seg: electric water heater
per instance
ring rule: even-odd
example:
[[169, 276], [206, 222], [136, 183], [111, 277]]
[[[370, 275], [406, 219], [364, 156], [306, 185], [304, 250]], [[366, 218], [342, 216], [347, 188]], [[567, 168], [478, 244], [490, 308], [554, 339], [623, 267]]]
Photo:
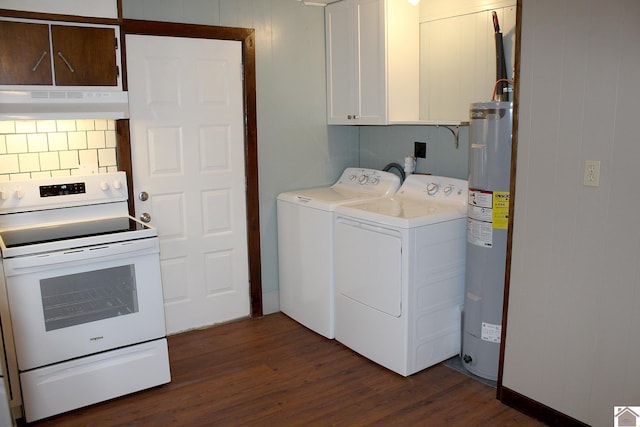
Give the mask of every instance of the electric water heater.
[[467, 241], [462, 351], [464, 367], [473, 374], [491, 380], [497, 380], [502, 326], [502, 316], [510, 190], [510, 174], [512, 131], [512, 102], [484, 102], [471, 104], [469, 138], [469, 175]]

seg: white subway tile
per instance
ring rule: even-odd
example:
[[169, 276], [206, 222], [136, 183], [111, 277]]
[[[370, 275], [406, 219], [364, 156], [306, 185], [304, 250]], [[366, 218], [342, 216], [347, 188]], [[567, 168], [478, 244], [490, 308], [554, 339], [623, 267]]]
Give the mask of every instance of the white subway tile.
[[56, 123], [56, 129], [58, 132], [62, 132], [66, 131], [67, 132], [75, 131], [76, 129], [76, 121], [74, 120], [57, 120]]
[[41, 133], [56, 132], [57, 130], [56, 124], [55, 120], [40, 120], [36, 121], [36, 132]]
[[60, 159], [60, 167], [63, 169], [71, 169], [79, 167], [79, 160], [78, 151], [74, 150], [68, 151], [62, 151], [59, 153]]
[[0, 134], [10, 134], [15, 133], [15, 122], [13, 121], [0, 121]]
[[39, 152], [48, 151], [47, 134], [35, 133], [33, 134], [27, 134], [28, 152]]
[[116, 124], [115, 120], [111, 119], [109, 120], [107, 120], [108, 131], [109, 130], [113, 130], [114, 132], [116, 128]]
[[18, 157], [18, 155], [14, 154], [8, 154], [4, 155], [0, 155], [0, 171], [6, 174], [11, 173], [16, 173], [20, 171]]
[[98, 150], [92, 149], [87, 150], [82, 150], [78, 151], [80, 165], [84, 165], [89, 166], [94, 165], [98, 166]]
[[117, 165], [117, 162], [115, 149], [102, 149], [98, 150], [98, 155], [99, 165], [102, 167], [109, 166], [113, 166]]
[[87, 132], [67, 132], [69, 149], [87, 149]]
[[0, 183], [4, 182], [8, 182], [10, 181], [10, 177], [9, 174], [0, 174]]
[[95, 130], [95, 125], [94, 120], [90, 120], [89, 119], [85, 120], [77, 120], [76, 123], [76, 129], [79, 131], [84, 131]]
[[32, 172], [31, 175], [31, 179], [37, 179], [50, 178], [51, 176], [51, 172], [49, 171], [42, 171], [40, 172]]
[[43, 153], [39, 153], [40, 157], [40, 162], [41, 170], [48, 170], [48, 171], [60, 169], [60, 165], [59, 154], [58, 152], [45, 152]]
[[10, 180], [13, 181], [20, 181], [27, 180], [31, 179], [31, 174], [29, 173], [16, 173], [14, 174], [10, 174]]
[[13, 134], [11, 135], [6, 135], [7, 153], [24, 153], [28, 152], [27, 138], [25, 134]]
[[94, 122], [95, 130], [101, 130], [103, 131], [108, 130], [108, 120], [95, 120]]
[[15, 132], [18, 133], [33, 133], [37, 132], [36, 123], [34, 120], [20, 120], [15, 122]]
[[93, 149], [105, 148], [106, 144], [105, 131], [87, 131], [87, 148], [95, 148]]
[[62, 132], [60, 133], [47, 133], [48, 138], [49, 150], [52, 151], [61, 151], [69, 149], [67, 139], [67, 133]]
[[18, 155], [20, 166], [20, 172], [27, 172], [40, 171], [39, 157], [38, 153], [22, 153]]
[[107, 131], [109, 132], [105, 132], [106, 143], [106, 147], [109, 148], [115, 148], [116, 146], [116, 133], [111, 131]]
[[5, 135], [0, 135], [0, 154], [6, 154], [7, 150], [6, 142], [6, 138]]
[[54, 177], [58, 177], [69, 176], [71, 175], [70, 170], [66, 169], [62, 169], [58, 170], [55, 170], [51, 171], [51, 176]]

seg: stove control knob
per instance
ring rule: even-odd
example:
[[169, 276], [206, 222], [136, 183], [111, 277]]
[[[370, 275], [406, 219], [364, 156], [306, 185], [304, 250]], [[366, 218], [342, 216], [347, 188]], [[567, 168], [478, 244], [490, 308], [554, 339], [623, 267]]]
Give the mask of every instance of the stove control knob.
[[15, 194], [15, 198], [20, 199], [22, 199], [24, 196], [24, 191], [19, 189], [17, 190], [16, 190], [14, 194]]
[[369, 177], [366, 175], [361, 175], [358, 180], [358, 181], [361, 185], [365, 185], [369, 181]]
[[113, 184], [112, 184], [114, 189], [118, 189], [118, 190], [122, 187], [122, 183], [118, 180], [114, 180]]
[[150, 214], [145, 212], [146, 213], [142, 213], [140, 217], [140, 220], [145, 223], [149, 223], [151, 220], [151, 216]]
[[451, 195], [454, 189], [455, 188], [451, 185], [448, 185], [444, 188], [443, 192], [444, 190], [445, 195], [449, 196], [450, 195]]
[[439, 189], [439, 185], [433, 182], [427, 185], [427, 194], [431, 196], [435, 195], [438, 191]]
[[8, 192], [5, 190], [0, 190], [0, 200], [6, 200], [8, 197]]
[[102, 181], [100, 184], [100, 189], [104, 191], [107, 191], [109, 188], [109, 184], [106, 182]]

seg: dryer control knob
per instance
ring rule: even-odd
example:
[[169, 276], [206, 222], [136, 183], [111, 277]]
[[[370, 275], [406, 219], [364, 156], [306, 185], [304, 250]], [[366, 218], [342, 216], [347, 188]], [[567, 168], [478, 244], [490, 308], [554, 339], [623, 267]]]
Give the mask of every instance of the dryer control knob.
[[427, 185], [427, 194], [432, 196], [436, 194], [437, 193], [439, 189], [439, 185], [433, 182]]
[[373, 177], [370, 181], [372, 185], [375, 185], [379, 184], [379, 180], [380, 181], [378, 177]]
[[24, 191], [20, 189], [17, 189], [14, 194], [16, 199], [23, 199], [24, 197]]
[[103, 181], [103, 182], [100, 183], [100, 189], [104, 191], [108, 190], [109, 189], [109, 185], [108, 183]]
[[451, 195], [454, 189], [455, 188], [451, 185], [448, 185], [444, 188], [443, 192], [444, 190], [445, 195], [449, 196], [450, 195]]
[[369, 181], [369, 177], [366, 175], [361, 175], [358, 180], [361, 185], [365, 185]]

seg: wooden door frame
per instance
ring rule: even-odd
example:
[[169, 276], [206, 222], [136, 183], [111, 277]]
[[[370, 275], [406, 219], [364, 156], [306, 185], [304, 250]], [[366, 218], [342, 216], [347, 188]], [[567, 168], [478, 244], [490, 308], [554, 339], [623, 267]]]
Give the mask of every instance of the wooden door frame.
[[[260, 229], [259, 206], [256, 101], [255, 46], [255, 29], [249, 29], [190, 24], [121, 19], [121, 32], [123, 75], [123, 87], [127, 90], [126, 45], [125, 37], [127, 34], [241, 41], [242, 45], [244, 115], [245, 121], [244, 137], [245, 141], [246, 220], [247, 233], [248, 266], [249, 272], [251, 317], [263, 316], [261, 273]], [[126, 172], [129, 185], [129, 211], [134, 214], [134, 204], [132, 164], [129, 119], [116, 121], [117, 156], [119, 169]]]

